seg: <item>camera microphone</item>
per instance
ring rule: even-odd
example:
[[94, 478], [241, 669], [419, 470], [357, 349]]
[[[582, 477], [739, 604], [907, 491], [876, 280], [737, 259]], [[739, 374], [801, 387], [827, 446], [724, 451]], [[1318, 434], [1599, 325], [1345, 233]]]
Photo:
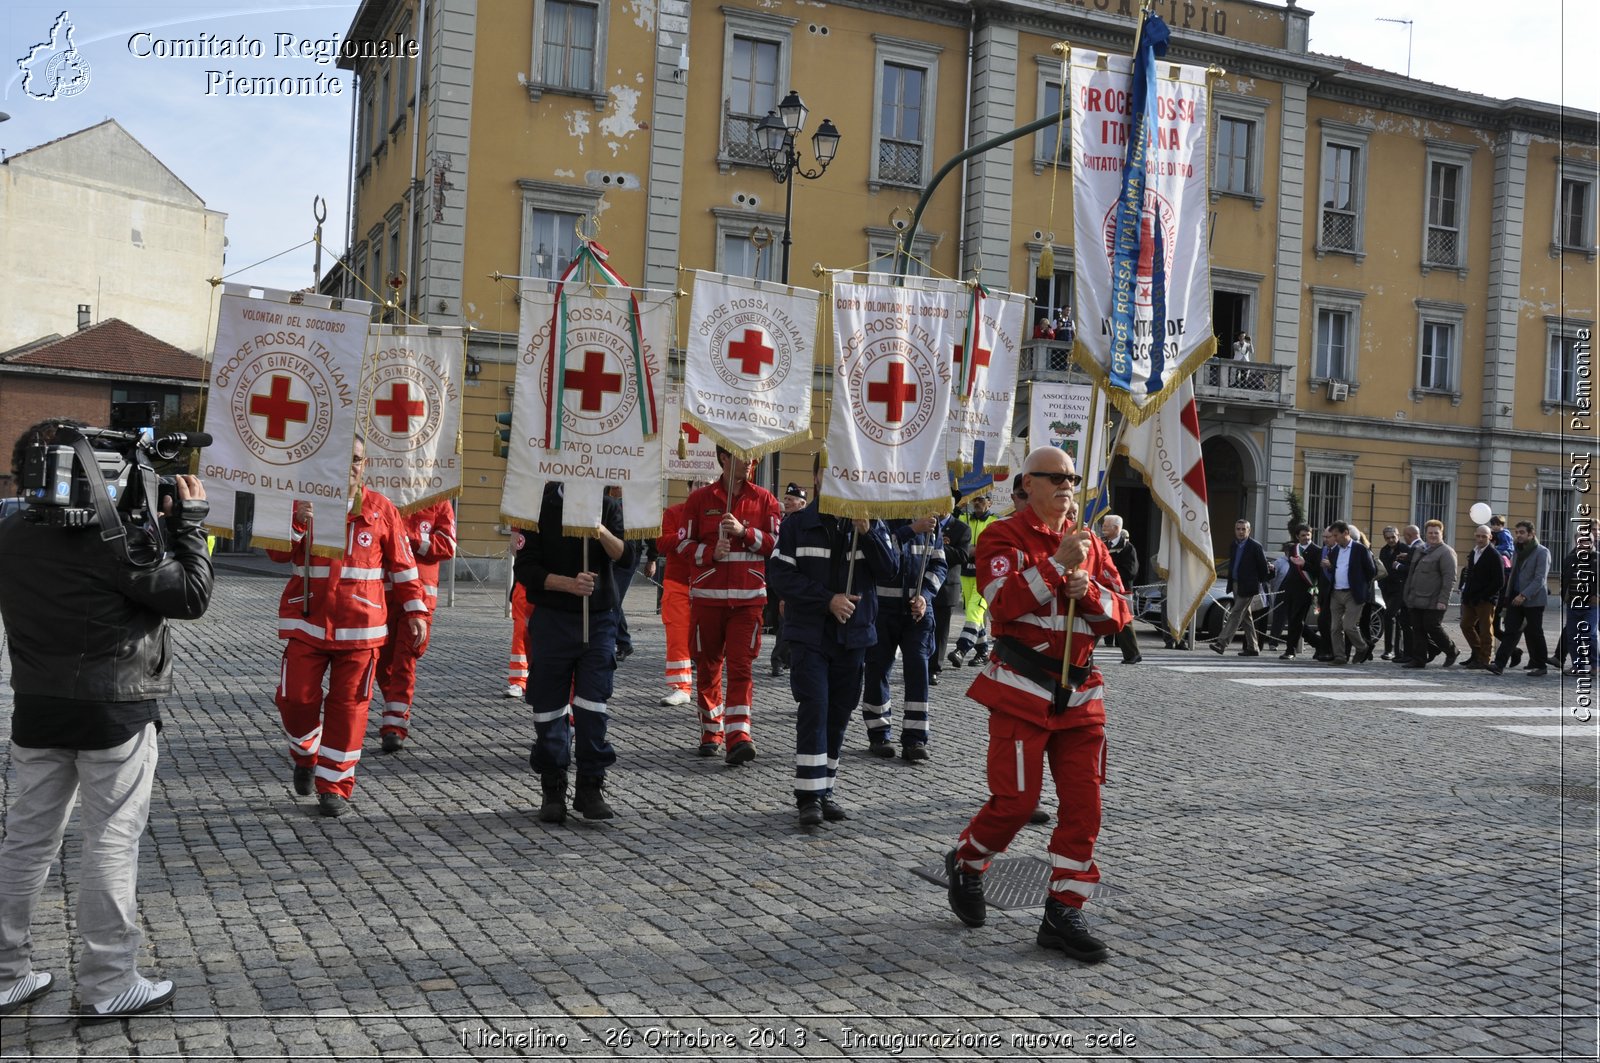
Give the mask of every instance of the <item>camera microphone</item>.
[[185, 448], [203, 448], [213, 444], [212, 434], [201, 432], [188, 433], [184, 432], [167, 433], [157, 438], [151, 443], [151, 449], [163, 460], [172, 460]]

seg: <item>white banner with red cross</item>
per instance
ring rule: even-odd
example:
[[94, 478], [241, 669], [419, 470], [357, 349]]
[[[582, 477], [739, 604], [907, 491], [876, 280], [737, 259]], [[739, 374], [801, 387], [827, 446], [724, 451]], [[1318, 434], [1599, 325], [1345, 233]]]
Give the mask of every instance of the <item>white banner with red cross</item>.
[[1184, 378], [1214, 353], [1207, 227], [1210, 207], [1207, 184], [1207, 74], [1205, 68], [1156, 62], [1142, 48], [1141, 94], [1134, 93], [1133, 59], [1075, 48], [1070, 56], [1076, 332], [1073, 356], [1108, 391], [1113, 404], [1136, 425], [1155, 412]]
[[545, 483], [564, 481], [563, 523], [566, 534], [592, 537], [601, 515], [603, 492], [609, 485], [622, 488], [625, 527], [630, 537], [658, 536], [662, 506], [662, 435], [654, 429], [661, 412], [643, 408], [662, 392], [664, 362], [671, 340], [672, 308], [668, 302], [642, 303], [628, 287], [585, 288], [581, 293], [523, 291], [511, 434], [500, 515], [516, 527], [537, 528]]
[[460, 439], [465, 332], [459, 327], [373, 324], [359, 402], [367, 462], [365, 483], [392, 501], [401, 513], [409, 513], [461, 493], [463, 462]]
[[947, 430], [947, 458], [952, 472], [959, 477], [973, 470], [1004, 476], [1009, 470], [1006, 448], [1011, 440], [1026, 298], [1012, 293], [993, 293], [978, 284], [971, 287], [961, 337], [954, 347], [953, 359], [956, 381], [956, 393]]
[[950, 510], [951, 498], [944, 437], [952, 399], [953, 361], [968, 293], [963, 283], [912, 279], [906, 287], [848, 282], [835, 279], [833, 290], [834, 345], [837, 356], [819, 506], [823, 512], [856, 517], [913, 517]]
[[719, 478], [722, 474], [716, 455], [716, 441], [694, 425], [682, 419], [682, 386], [668, 389], [663, 420], [663, 475], [665, 479], [704, 483]]
[[810, 437], [812, 386], [822, 293], [768, 282], [699, 271], [695, 272], [686, 351], [683, 418], [740, 458], [758, 458]]
[[214, 442], [201, 453], [200, 470], [211, 506], [206, 530], [231, 539], [237, 493], [254, 494], [253, 543], [282, 550], [290, 548], [292, 507], [296, 499], [314, 502], [312, 554], [337, 558], [343, 554], [351, 461], [359, 419], [358, 400], [371, 303], [226, 284], [220, 299], [217, 334], [210, 366], [205, 425]]

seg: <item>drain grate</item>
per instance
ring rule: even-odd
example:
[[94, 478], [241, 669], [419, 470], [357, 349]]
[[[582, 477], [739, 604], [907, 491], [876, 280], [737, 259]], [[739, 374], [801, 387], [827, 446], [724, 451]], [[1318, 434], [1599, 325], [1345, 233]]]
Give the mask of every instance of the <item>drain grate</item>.
[[[1050, 864], [1036, 857], [1002, 857], [994, 860], [983, 876], [985, 900], [990, 907], [1003, 910], [1042, 909], [1048, 889]], [[914, 874], [944, 888], [949, 885], [942, 862], [935, 865], [913, 868]], [[1123, 894], [1127, 890], [1102, 882], [1095, 884], [1091, 898], [1098, 899]]]
[[1555, 797], [1565, 800], [1575, 800], [1593, 803], [1600, 803], [1600, 790], [1591, 786], [1577, 786], [1554, 784], [1530, 784], [1527, 788], [1534, 792], [1544, 796]]

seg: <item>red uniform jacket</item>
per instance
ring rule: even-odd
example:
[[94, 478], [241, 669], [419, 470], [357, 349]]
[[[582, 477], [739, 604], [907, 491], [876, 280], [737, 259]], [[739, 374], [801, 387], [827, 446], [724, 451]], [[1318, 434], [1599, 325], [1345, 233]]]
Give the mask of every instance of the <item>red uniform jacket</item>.
[[690, 601], [733, 608], [766, 603], [765, 561], [775, 548], [782, 509], [773, 494], [753, 483], [746, 482], [732, 507], [732, 514], [746, 526], [742, 540], [731, 542], [729, 554], [720, 562], [715, 559], [714, 550], [720, 534], [719, 527], [728, 506], [726, 484], [720, 480], [694, 491], [684, 503], [685, 536], [676, 549], [691, 565]]
[[[438, 574], [441, 561], [456, 556], [456, 534], [454, 509], [449, 499], [445, 499], [400, 518], [410, 548], [416, 560], [416, 565], [430, 611], [437, 606]], [[394, 588], [390, 583], [389, 588], [392, 595]]]
[[[1063, 535], [1046, 528], [1028, 506], [1006, 519], [991, 523], [977, 542], [977, 586], [988, 602], [991, 631], [997, 637], [1009, 635], [1060, 664], [1065, 646], [1068, 599], [1065, 594], [1066, 572], [1053, 559]], [[1104, 721], [1101, 672], [1089, 662], [1098, 637], [1116, 634], [1132, 617], [1114, 562], [1098, 535], [1092, 539], [1083, 569], [1090, 578], [1086, 596], [1076, 602], [1072, 664], [1089, 669], [1088, 678], [1075, 689], [1066, 712], [1051, 713], [1054, 689], [1033, 682], [994, 657], [974, 681], [968, 695], [994, 711], [1006, 712], [1048, 729], [1061, 729]]]
[[678, 550], [689, 533], [683, 521], [687, 503], [680, 503], [663, 510], [661, 525], [662, 533], [656, 543], [656, 552], [663, 560], [664, 568], [662, 579], [664, 583], [688, 584], [692, 577], [690, 560]]
[[311, 606], [308, 614], [303, 612], [304, 582], [299, 567], [305, 555], [304, 526], [295, 525], [292, 551], [269, 550], [267, 555], [276, 561], [289, 561], [297, 566], [281, 596], [278, 627], [280, 638], [295, 639], [323, 649], [342, 650], [382, 646], [388, 636], [385, 584], [392, 584], [392, 596], [397, 608], [426, 617], [431, 613], [401, 518], [392, 503], [373, 489], [363, 489], [360, 508], [347, 515], [345, 553], [341, 559], [311, 558]]

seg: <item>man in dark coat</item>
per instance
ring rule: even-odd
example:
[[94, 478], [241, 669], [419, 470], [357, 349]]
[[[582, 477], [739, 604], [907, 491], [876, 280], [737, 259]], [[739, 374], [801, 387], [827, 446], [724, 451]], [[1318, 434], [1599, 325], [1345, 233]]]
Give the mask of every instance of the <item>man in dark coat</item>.
[[1282, 585], [1287, 618], [1286, 648], [1280, 659], [1287, 660], [1295, 659], [1299, 652], [1302, 638], [1312, 641], [1306, 632], [1305, 621], [1315, 594], [1317, 574], [1320, 570], [1320, 548], [1313, 544], [1311, 528], [1302, 523], [1295, 528], [1295, 539], [1286, 545], [1284, 554], [1290, 565]]
[[1221, 633], [1210, 645], [1214, 653], [1224, 654], [1236, 632], [1243, 626], [1245, 647], [1240, 656], [1252, 657], [1259, 655], [1255, 625], [1249, 619], [1258, 595], [1271, 578], [1272, 572], [1261, 543], [1251, 537], [1251, 522], [1241, 518], [1235, 524], [1236, 540], [1231, 554], [1227, 590], [1234, 597]]
[[1348, 523], [1337, 519], [1329, 526], [1335, 537], [1333, 548], [1323, 553], [1322, 564], [1325, 576], [1331, 583], [1331, 614], [1330, 625], [1332, 664], [1343, 664], [1352, 661], [1357, 664], [1371, 659], [1372, 651], [1360, 629], [1363, 608], [1371, 599], [1377, 569], [1366, 545], [1354, 538]]
[[[1131, 598], [1140, 566], [1139, 559], [1135, 548], [1123, 529], [1123, 520], [1118, 514], [1107, 514], [1100, 520], [1100, 534], [1118, 570], [1124, 590]], [[1131, 621], [1113, 637], [1114, 644], [1122, 651], [1124, 664], [1138, 664], [1142, 659], [1133, 625]]]

